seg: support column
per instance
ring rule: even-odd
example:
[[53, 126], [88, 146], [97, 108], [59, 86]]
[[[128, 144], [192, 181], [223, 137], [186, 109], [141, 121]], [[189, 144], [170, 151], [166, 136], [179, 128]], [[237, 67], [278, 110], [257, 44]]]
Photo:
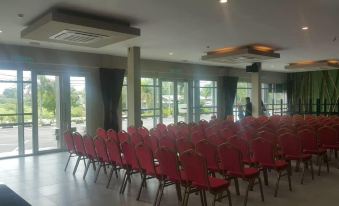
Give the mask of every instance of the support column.
[[252, 105], [252, 115], [255, 117], [257, 117], [262, 114], [261, 109], [261, 79], [260, 81], [261, 73], [261, 67], [258, 72], [252, 73], [251, 73], [252, 91], [252, 95], [251, 99]]
[[128, 111], [128, 126], [134, 126], [138, 127], [141, 126], [141, 93], [140, 80], [141, 76], [140, 69], [140, 47], [130, 47], [128, 49], [127, 72], [127, 97], [128, 103], [127, 101]]

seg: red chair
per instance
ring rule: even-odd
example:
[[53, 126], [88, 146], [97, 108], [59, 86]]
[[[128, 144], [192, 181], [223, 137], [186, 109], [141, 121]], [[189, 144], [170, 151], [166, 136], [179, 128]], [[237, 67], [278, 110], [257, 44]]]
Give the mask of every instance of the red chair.
[[139, 127], [141, 128], [138, 128], [138, 132], [142, 137], [143, 139], [149, 136], [149, 132], [147, 128], [143, 127]]
[[95, 170], [95, 164], [97, 161], [97, 155], [95, 149], [93, 138], [89, 136], [84, 136], [83, 140], [85, 149], [86, 151], [86, 157], [88, 158], [88, 162], [86, 166], [85, 172], [84, 173], [83, 178], [84, 180], [86, 176], [89, 168], [92, 163], [93, 166]]
[[119, 141], [118, 134], [113, 129], [109, 129], [108, 131], [107, 129], [106, 136], [107, 134], [107, 139], [110, 140], [117, 141], [118, 142]]
[[218, 159], [217, 148], [216, 146], [210, 143], [206, 140], [203, 140], [196, 144], [196, 152], [197, 152], [203, 156], [206, 160], [207, 162], [207, 166], [208, 170], [212, 175], [214, 178], [216, 172], [220, 171], [218, 163]]
[[164, 136], [160, 138], [159, 141], [159, 147], [163, 147], [171, 149], [173, 151], [177, 151], [176, 148], [175, 140], [167, 136]]
[[137, 128], [133, 126], [129, 126], [127, 129], [127, 133], [131, 135], [137, 133], [138, 133], [138, 132]]
[[192, 142], [194, 145], [201, 141], [202, 140], [206, 139], [206, 138], [203, 132], [199, 131], [196, 131], [192, 133], [191, 138]]
[[262, 138], [270, 142], [274, 145], [277, 144], [277, 135], [272, 132], [268, 130], [265, 130], [258, 132], [257, 136], [259, 137], [257, 138]]
[[117, 169], [120, 168], [126, 169], [126, 161], [122, 158], [121, 154], [122, 154], [119, 144], [115, 141], [114, 140], [110, 140], [106, 142], [107, 153], [110, 161], [112, 163], [114, 163], [114, 165], [111, 170], [109, 175], [109, 179], [107, 183], [106, 188], [108, 188], [112, 177], [114, 170], [116, 174], [116, 177], [118, 177]]
[[321, 159], [322, 157], [323, 161], [327, 164], [327, 172], [329, 172], [329, 165], [326, 150], [322, 148], [319, 148], [319, 146], [317, 140], [316, 133], [310, 130], [303, 130], [298, 132], [298, 136], [302, 143], [302, 147], [303, 153], [317, 156], [317, 163], [319, 167], [318, 170], [318, 175], [320, 176], [322, 162]]
[[76, 157], [76, 149], [74, 144], [73, 137], [72, 133], [70, 131], [66, 131], [64, 134], [64, 139], [68, 153], [69, 153], [69, 155], [66, 165], [64, 169], [65, 172], [67, 168], [71, 157]]
[[337, 137], [337, 132], [333, 128], [325, 126], [318, 129], [317, 134], [319, 138], [319, 142], [322, 148], [328, 150], [337, 152], [339, 149], [339, 145]]
[[251, 165], [255, 163], [252, 158], [248, 142], [244, 139], [240, 138], [236, 136], [233, 136], [233, 137], [229, 139], [228, 143], [232, 145], [234, 147], [241, 151], [243, 160], [244, 163], [247, 164]]
[[84, 164], [86, 168], [86, 164], [85, 160], [87, 159], [86, 155], [86, 151], [84, 145], [83, 139], [81, 135], [82, 134], [76, 133], [73, 134], [74, 145], [75, 147], [76, 155], [78, 156], [75, 167], [74, 166], [73, 172], [73, 176], [76, 172], [78, 167], [79, 162], [82, 160], [84, 161]]
[[156, 153], [159, 162], [159, 166], [162, 174], [166, 176], [165, 177], [161, 182], [159, 198], [158, 202], [159, 206], [160, 204], [165, 186], [166, 187], [175, 184], [178, 198], [179, 201], [182, 201], [181, 190], [180, 184], [181, 185], [185, 186], [185, 189], [188, 185], [188, 182], [184, 171], [179, 169], [180, 167], [178, 157], [175, 152], [167, 148], [159, 148], [159, 149]]
[[141, 135], [137, 133], [134, 133], [130, 134], [130, 140], [132, 144], [137, 145], [141, 143], [143, 143], [143, 139]]
[[95, 181], [93, 182], [97, 182], [98, 177], [101, 169], [103, 166], [105, 174], [107, 174], [107, 171], [106, 166], [110, 166], [114, 167], [114, 162], [111, 162], [108, 156], [106, 145], [104, 140], [100, 138], [96, 138], [94, 141], [95, 150], [97, 155], [97, 162], [99, 163], [99, 167], [96, 174]]
[[[254, 140], [253, 139], [252, 145], [253, 155], [255, 160], [259, 165], [262, 169], [264, 171], [265, 183], [268, 184], [267, 179], [267, 170], [273, 170], [277, 171], [278, 175], [275, 190], [274, 196], [276, 197], [278, 192], [280, 178], [285, 175], [288, 177], [289, 187], [290, 191], [292, 191], [291, 180], [291, 174], [290, 169], [288, 163], [284, 160], [276, 160], [275, 157], [275, 152], [274, 147], [272, 143], [262, 138], [258, 138]], [[282, 172], [286, 171], [286, 173]]]
[[216, 134], [214, 134], [209, 136], [208, 136], [207, 140], [212, 144], [217, 146], [226, 142], [227, 140], [223, 138]]
[[[187, 176], [187, 178], [191, 183], [185, 190], [183, 204], [185, 206], [188, 204], [189, 196], [191, 193], [200, 192], [201, 201], [202, 205], [207, 205], [206, 192], [207, 191], [214, 195], [213, 202], [213, 206], [217, 200], [218, 201], [228, 196], [229, 205], [232, 206], [231, 196], [229, 190], [229, 182], [226, 180], [209, 176], [208, 175], [207, 164], [205, 159], [199, 154], [192, 150], [190, 150], [183, 153], [180, 158], [182, 164]], [[227, 194], [225, 197], [223, 194], [226, 190]]]
[[158, 123], [156, 127], [157, 130], [162, 134], [166, 132], [167, 130], [167, 126], [166, 125], [162, 123]]
[[101, 128], [97, 128], [96, 132], [96, 136], [97, 136], [106, 140], [107, 139], [107, 135], [105, 129]]
[[130, 142], [130, 138], [129, 134], [125, 131], [121, 130], [123, 131], [118, 132], [118, 137], [120, 144], [124, 143], [125, 142]]
[[232, 129], [229, 127], [230, 128], [226, 128], [224, 129], [220, 132], [223, 138], [226, 138], [224, 139], [229, 140], [232, 136], [236, 135], [236, 132]]
[[186, 138], [181, 138], [176, 140], [176, 147], [179, 154], [183, 154], [182, 153], [188, 150], [192, 150], [193, 149], [194, 151], [194, 147], [193, 143]]
[[121, 144], [121, 146], [122, 150], [124, 159], [125, 159], [126, 165], [126, 169], [122, 183], [120, 190], [120, 193], [123, 194], [127, 185], [127, 182], [131, 182], [131, 175], [138, 173], [139, 173], [139, 166], [137, 158], [135, 151], [135, 146], [132, 144], [126, 141]]
[[137, 200], [139, 200], [141, 195], [142, 189], [146, 184], [147, 180], [155, 178], [159, 180], [159, 186], [154, 202], [153, 206], [154, 204], [155, 206], [158, 201], [160, 188], [162, 185], [161, 181], [164, 179], [164, 175], [161, 173], [159, 165], [155, 165], [152, 150], [147, 146], [143, 144], [140, 144], [136, 146], [135, 151], [138, 159], [140, 171], [142, 176], [142, 180], [140, 185], [139, 190], [137, 197]]
[[240, 192], [239, 191], [238, 178], [242, 178], [244, 180], [248, 182], [248, 186], [246, 192], [244, 203], [245, 206], [247, 205], [248, 194], [249, 190], [256, 184], [255, 182], [257, 178], [260, 189], [261, 197], [262, 201], [264, 201], [264, 197], [263, 193], [261, 180], [260, 175], [260, 170], [256, 168], [245, 168], [242, 159], [242, 155], [241, 151], [234, 147], [230, 144], [228, 143], [224, 143], [218, 147], [218, 152], [219, 158], [221, 162], [220, 166], [226, 178], [235, 179], [236, 191], [239, 196]]
[[295, 135], [291, 133], [286, 133], [279, 136], [279, 145], [280, 145], [282, 149], [283, 156], [288, 162], [290, 167], [291, 161], [294, 160], [298, 162], [303, 162], [303, 168], [301, 180], [301, 184], [303, 184], [304, 176], [306, 168], [307, 163], [309, 163], [311, 168], [312, 180], [314, 179], [313, 169], [312, 156], [309, 154], [304, 154], [302, 151], [302, 147], [300, 139]]

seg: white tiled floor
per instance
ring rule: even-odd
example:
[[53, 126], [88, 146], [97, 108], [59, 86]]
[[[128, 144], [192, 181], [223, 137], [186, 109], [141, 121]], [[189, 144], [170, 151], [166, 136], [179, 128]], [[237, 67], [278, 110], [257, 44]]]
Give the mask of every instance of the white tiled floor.
[[[122, 171], [119, 178], [113, 178], [109, 190], [105, 186], [107, 178], [103, 172], [100, 174], [98, 182], [94, 183], [94, 173], [92, 168], [84, 181], [82, 178], [84, 167], [81, 163], [76, 175], [72, 176], [72, 170], [75, 163], [74, 158], [71, 162], [66, 172], [63, 171], [67, 158], [66, 152], [46, 155], [0, 160], [0, 182], [4, 183], [33, 205], [49, 206], [88, 205], [102, 206], [109, 205], [152, 205], [153, 200], [157, 187], [157, 181], [150, 181], [142, 194], [140, 202], [135, 200], [140, 180], [140, 176], [136, 175], [133, 177], [131, 185], [127, 187], [124, 195], [119, 195], [119, 188], [121, 184]], [[264, 186], [265, 202], [261, 202], [258, 188], [256, 186], [253, 192], [249, 192], [249, 206], [257, 206], [261, 205], [272, 206], [299, 206], [338, 205], [339, 201], [339, 170], [332, 165], [330, 173], [322, 172], [321, 176], [315, 176], [315, 181], [311, 181], [310, 174], [306, 173], [304, 185], [300, 185], [300, 173], [294, 173], [292, 180], [293, 192], [289, 192], [287, 182], [285, 176], [281, 181], [278, 197], [273, 197], [275, 178], [275, 172], [270, 173], [270, 186]], [[161, 205], [178, 205], [176, 194], [173, 188], [169, 187], [165, 192]], [[233, 205], [238, 206], [242, 205], [245, 187], [244, 183], [241, 184], [241, 196], [236, 196], [234, 192], [233, 182], [231, 188]], [[190, 196], [189, 205], [200, 205], [200, 198], [194, 194]], [[226, 200], [216, 205], [227, 205]]]

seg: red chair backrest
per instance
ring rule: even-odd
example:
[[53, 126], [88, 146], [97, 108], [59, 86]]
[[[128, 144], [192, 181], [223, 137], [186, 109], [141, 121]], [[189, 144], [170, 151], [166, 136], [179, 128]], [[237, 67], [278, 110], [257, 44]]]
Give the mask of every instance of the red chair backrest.
[[130, 137], [128, 133], [122, 130], [122, 132], [121, 130], [118, 134], [118, 138], [120, 143], [126, 142], [130, 142]]
[[180, 154], [188, 150], [190, 150], [194, 149], [194, 147], [193, 143], [188, 140], [189, 139], [183, 138], [179, 138], [181, 139], [177, 139], [176, 142], [176, 146], [177, 150], [179, 153]]
[[206, 160], [201, 155], [196, 152], [192, 150], [188, 150], [181, 155], [180, 159], [183, 167], [186, 173], [187, 179], [194, 182], [199, 185], [209, 188], [210, 186], [208, 178], [208, 173]]
[[143, 139], [141, 135], [137, 133], [134, 133], [130, 134], [130, 139], [131, 143], [135, 144], [133, 145], [139, 145], [137, 144], [143, 143]]
[[86, 155], [86, 151], [84, 145], [83, 139], [81, 135], [82, 134], [76, 133], [74, 133], [73, 136], [74, 143], [76, 150], [76, 154], [80, 156], [84, 156]]
[[158, 123], [160, 124], [157, 124], [156, 128], [161, 134], [167, 131], [167, 126], [164, 124], [162, 123]]
[[96, 132], [96, 136], [101, 137], [99, 138], [107, 139], [107, 135], [105, 129], [101, 128], [97, 128]]
[[138, 128], [138, 132], [142, 137], [143, 139], [149, 136], [149, 132], [147, 128], [143, 127], [139, 127], [141, 128]]
[[110, 160], [110, 161], [115, 163], [120, 166], [123, 166], [123, 161], [121, 155], [121, 150], [119, 145], [116, 141], [112, 140], [110, 140], [106, 142], [107, 153]]
[[216, 134], [212, 134], [214, 135], [210, 135], [207, 139], [210, 143], [217, 146], [226, 142], [226, 139], [223, 138]]
[[133, 126], [129, 126], [127, 129], [127, 133], [131, 135], [138, 132], [137, 128], [136, 128]]
[[159, 146], [158, 140], [157, 138], [152, 136], [147, 136], [149, 137], [145, 137], [143, 140], [143, 143], [147, 145], [153, 152], [154, 155], [157, 150], [158, 150]]
[[230, 174], [243, 175], [244, 168], [242, 160], [242, 156], [241, 151], [237, 149], [230, 144], [228, 143], [224, 143], [218, 147], [218, 155], [221, 162], [221, 169], [228, 172]]
[[146, 174], [153, 175], [157, 175], [157, 173], [155, 167], [153, 154], [151, 149], [147, 146], [141, 143], [142, 144], [137, 145], [135, 149], [135, 150], [138, 160], [140, 168], [146, 172]]
[[203, 156], [206, 159], [208, 168], [218, 168], [218, 160], [217, 147], [206, 140], [203, 140], [196, 144], [196, 152], [197, 152]]
[[302, 145], [302, 149], [305, 150], [317, 150], [318, 148], [318, 144], [317, 140], [316, 133], [311, 130], [305, 129], [303, 130], [302, 130], [297, 133], [298, 137], [301, 141]]
[[179, 168], [179, 163], [178, 158], [175, 152], [167, 148], [159, 148], [159, 149], [156, 153], [156, 155], [158, 159], [160, 165], [160, 169], [163, 174], [169, 179], [173, 181], [181, 181], [181, 176]]
[[290, 133], [286, 133], [279, 136], [279, 144], [281, 147], [284, 155], [298, 156], [303, 153], [302, 152], [301, 142], [299, 138], [294, 134]]
[[108, 157], [106, 145], [104, 140], [100, 138], [95, 138], [94, 143], [96, 153], [99, 160], [99, 161], [104, 162], [109, 162], [109, 157]]
[[232, 136], [236, 135], [236, 133], [233, 129], [227, 128], [224, 129], [220, 132], [223, 138], [225, 138], [227, 140], [231, 138]]
[[66, 146], [67, 149], [69, 153], [74, 153], [76, 152], [74, 143], [73, 138], [73, 136], [71, 132], [70, 131], [66, 131], [64, 134], [64, 139]]
[[259, 137], [257, 138], [262, 138], [270, 142], [275, 145], [277, 142], [277, 135], [272, 132], [268, 130], [266, 130], [258, 132], [257, 136]]
[[195, 144], [196, 144], [202, 140], [206, 139], [204, 133], [200, 130], [193, 132], [191, 136], [192, 143]]
[[117, 135], [116, 131], [112, 130], [114, 129], [110, 129], [106, 131], [107, 138], [108, 140], [119, 141], [118, 135]]
[[234, 147], [240, 151], [241, 151], [243, 160], [251, 161], [250, 160], [250, 155], [251, 157], [249, 145], [247, 141], [241, 138], [236, 137], [238, 136], [234, 136], [227, 142], [230, 144]]
[[274, 165], [274, 155], [275, 157], [274, 149], [274, 145], [270, 142], [262, 138], [258, 138], [254, 140], [253, 139], [252, 146], [253, 156], [255, 161], [262, 165]]
[[84, 136], [83, 140], [85, 149], [86, 151], [86, 156], [90, 159], [96, 159], [97, 157], [97, 155], [95, 149], [93, 138], [89, 136]]
[[335, 145], [337, 142], [337, 134], [335, 130], [333, 128], [325, 126], [318, 129], [317, 133], [319, 138], [319, 141], [321, 145]]
[[122, 150], [124, 157], [125, 160], [127, 165], [133, 169], [139, 169], [139, 167], [136, 154], [135, 151], [135, 146], [132, 144], [126, 141], [122, 143], [121, 144]]
[[163, 147], [171, 149], [172, 151], [176, 151], [176, 147], [175, 140], [167, 136], [164, 136], [160, 138], [159, 141], [159, 147]]

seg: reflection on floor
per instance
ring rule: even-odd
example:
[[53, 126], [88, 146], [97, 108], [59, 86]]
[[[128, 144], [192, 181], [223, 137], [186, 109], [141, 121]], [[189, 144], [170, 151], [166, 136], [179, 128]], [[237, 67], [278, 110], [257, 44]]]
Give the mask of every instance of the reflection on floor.
[[[118, 179], [113, 178], [109, 190], [105, 186], [107, 179], [103, 171], [100, 175], [98, 182], [94, 183], [94, 173], [91, 169], [85, 181], [81, 178], [84, 170], [84, 165], [80, 164], [77, 174], [74, 177], [71, 172], [76, 161], [72, 160], [67, 171], [63, 171], [67, 157], [66, 153], [51, 154], [38, 156], [0, 160], [0, 183], [6, 184], [13, 190], [34, 206], [39, 205], [45, 206], [56, 205], [64, 206], [73, 205], [85, 206], [90, 205], [100, 206], [125, 205], [152, 205], [153, 200], [158, 185], [156, 181], [150, 181], [143, 193], [142, 192], [141, 201], [135, 201], [140, 181], [140, 175], [135, 175], [132, 180], [132, 184], [128, 186], [124, 195], [119, 195], [119, 188], [121, 184], [122, 176], [123, 172]], [[269, 186], [264, 186], [265, 202], [261, 202], [259, 190], [256, 185], [253, 191], [249, 193], [249, 206], [269, 205], [276, 206], [300, 206], [337, 205], [339, 201], [339, 170], [332, 164], [330, 174], [325, 173], [325, 167], [320, 177], [316, 175], [314, 181], [311, 180], [310, 174], [306, 172], [304, 185], [300, 185], [300, 173], [293, 173], [292, 184], [293, 188], [293, 192], [289, 192], [286, 177], [282, 178], [277, 199], [273, 197], [275, 178], [276, 177], [274, 171], [270, 175]], [[162, 203], [161, 205], [178, 205], [176, 194], [173, 187], [168, 187], [165, 191]], [[235, 196], [233, 182], [231, 188], [233, 205], [238, 206], [243, 205], [243, 198], [246, 186], [241, 180], [241, 196]], [[190, 196], [189, 205], [200, 205], [200, 198], [194, 194]], [[215, 204], [218, 205], [227, 205], [226, 201]]]

